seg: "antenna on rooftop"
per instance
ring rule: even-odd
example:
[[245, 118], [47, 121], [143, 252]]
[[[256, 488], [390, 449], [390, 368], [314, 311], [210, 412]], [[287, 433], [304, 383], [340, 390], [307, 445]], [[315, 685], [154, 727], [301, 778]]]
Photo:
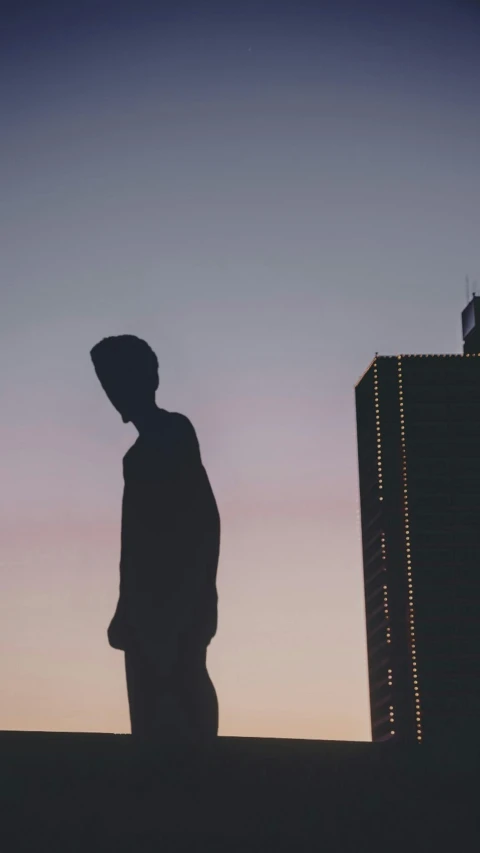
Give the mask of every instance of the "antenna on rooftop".
[[476, 291], [471, 291], [471, 286], [476, 287], [478, 283], [479, 282], [475, 281], [471, 283], [470, 282], [470, 281], [468, 274], [465, 278], [466, 283], [466, 287], [467, 303], [468, 304], [473, 297], [474, 299], [476, 295]]

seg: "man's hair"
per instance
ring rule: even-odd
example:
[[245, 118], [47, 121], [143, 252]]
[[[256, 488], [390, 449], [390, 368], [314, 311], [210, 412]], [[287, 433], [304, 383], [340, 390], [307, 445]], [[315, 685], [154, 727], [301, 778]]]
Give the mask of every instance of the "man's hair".
[[90, 352], [91, 358], [94, 365], [98, 370], [111, 376], [117, 375], [121, 377], [127, 374], [136, 378], [142, 383], [146, 382], [157, 385], [159, 367], [158, 358], [147, 342], [133, 335], [125, 335], [106, 337], [94, 346]]

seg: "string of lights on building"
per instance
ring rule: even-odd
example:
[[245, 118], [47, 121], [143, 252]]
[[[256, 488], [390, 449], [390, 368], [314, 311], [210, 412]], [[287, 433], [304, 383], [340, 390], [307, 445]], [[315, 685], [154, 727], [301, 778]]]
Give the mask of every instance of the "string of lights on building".
[[[396, 359], [400, 358], [404, 359], [413, 358], [424, 358], [428, 359], [433, 358], [439, 358], [460, 359], [472, 357], [473, 358], [480, 357], [480, 353], [467, 353], [437, 354], [431, 353], [433, 354], [420, 354], [416, 355], [414, 354], [388, 355], [382, 356], [382, 359]], [[375, 366], [377, 357], [375, 356], [356, 382], [357, 387], [361, 381], [368, 373], [372, 367], [372, 365]]]
[[[379, 500], [383, 502], [383, 484], [382, 451], [380, 413], [379, 390], [378, 365], [375, 357], [373, 362], [374, 382], [375, 417], [376, 431], [377, 455], [378, 489], [379, 487]], [[391, 644], [391, 629], [389, 623], [388, 598], [388, 590], [386, 582], [383, 586], [383, 603], [385, 620], [387, 624], [386, 631], [386, 638], [387, 644]], [[381, 553], [383, 570], [386, 571], [386, 544], [384, 531], [381, 532]], [[394, 705], [389, 705], [389, 721], [393, 727], [394, 722]], [[393, 680], [391, 677], [392, 670], [388, 668], [388, 682], [390, 687]], [[391, 730], [390, 734], [394, 735], [395, 731]]]
[[420, 697], [418, 679], [415, 639], [415, 627], [413, 597], [412, 562], [411, 555], [409, 513], [407, 469], [406, 451], [405, 420], [403, 390], [402, 357], [398, 355], [398, 375], [400, 406], [400, 418], [403, 488], [404, 517], [405, 527], [405, 539], [407, 563], [408, 605], [410, 640], [410, 645], [412, 664], [417, 740], [422, 741], [422, 727]]

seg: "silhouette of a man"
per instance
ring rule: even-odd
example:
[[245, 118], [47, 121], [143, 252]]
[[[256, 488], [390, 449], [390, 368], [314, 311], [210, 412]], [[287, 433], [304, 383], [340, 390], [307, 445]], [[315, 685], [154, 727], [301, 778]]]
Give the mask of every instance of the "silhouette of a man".
[[202, 744], [215, 738], [218, 731], [218, 701], [206, 665], [207, 648], [217, 629], [217, 598], [216, 578], [220, 544], [220, 519], [216, 502], [201, 458], [199, 445], [193, 425], [184, 415], [157, 407], [155, 399], [159, 381], [158, 358], [146, 342], [132, 335], [103, 338], [90, 352], [97, 376], [108, 398], [126, 423], [132, 422], [140, 434], [123, 459], [124, 489], [123, 493], [119, 601], [108, 629], [110, 646], [124, 651], [132, 735], [140, 738]]

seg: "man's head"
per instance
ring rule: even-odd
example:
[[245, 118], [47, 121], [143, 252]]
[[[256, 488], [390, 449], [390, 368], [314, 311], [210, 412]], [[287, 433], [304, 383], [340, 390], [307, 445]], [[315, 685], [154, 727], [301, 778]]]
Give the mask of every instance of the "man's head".
[[146, 410], [155, 405], [155, 395], [159, 384], [158, 361], [157, 356], [145, 341], [133, 335], [119, 335], [105, 338], [93, 347], [90, 353], [97, 376], [109, 400], [121, 415], [125, 424], [132, 421]]

